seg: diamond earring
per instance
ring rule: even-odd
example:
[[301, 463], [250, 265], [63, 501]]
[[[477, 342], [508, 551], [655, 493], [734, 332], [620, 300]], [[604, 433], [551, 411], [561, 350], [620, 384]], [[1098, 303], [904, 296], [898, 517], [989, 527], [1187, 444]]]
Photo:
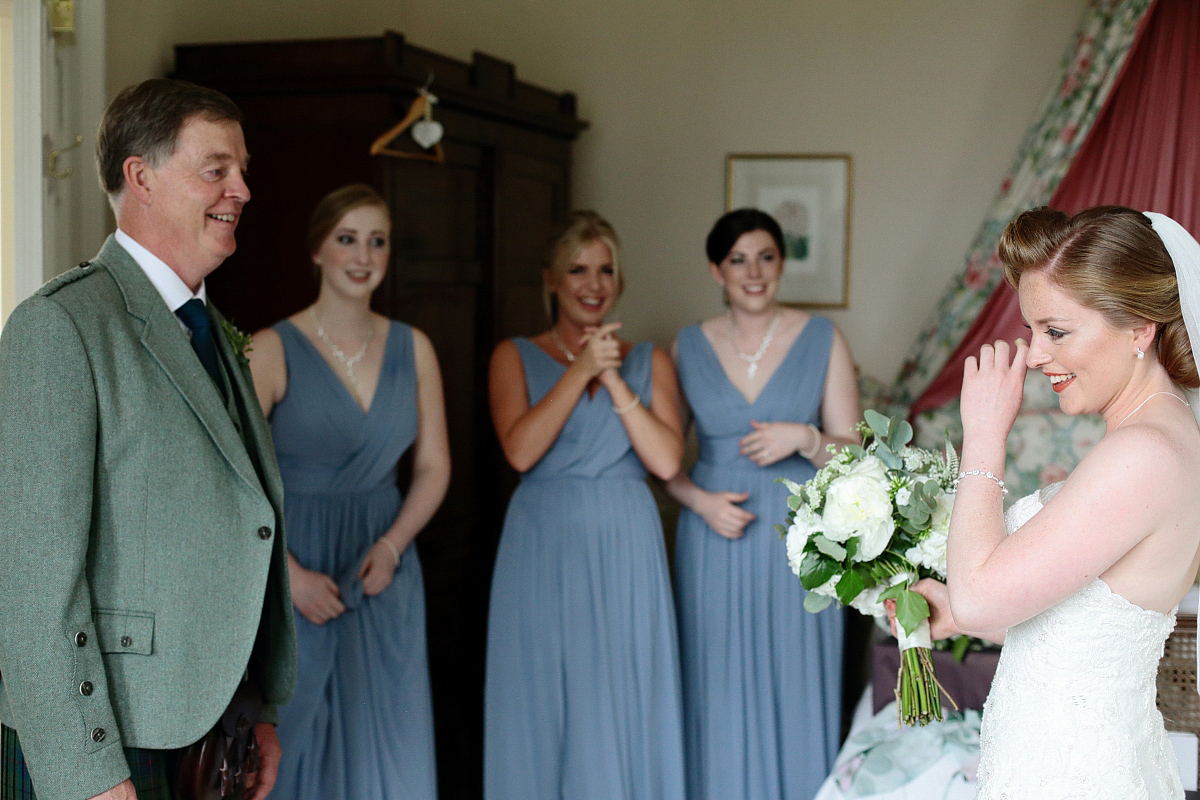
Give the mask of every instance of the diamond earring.
[[1143, 360], [1145, 356], [1145, 352], [1139, 347], [1135, 347], [1136, 357], [1139, 360]]

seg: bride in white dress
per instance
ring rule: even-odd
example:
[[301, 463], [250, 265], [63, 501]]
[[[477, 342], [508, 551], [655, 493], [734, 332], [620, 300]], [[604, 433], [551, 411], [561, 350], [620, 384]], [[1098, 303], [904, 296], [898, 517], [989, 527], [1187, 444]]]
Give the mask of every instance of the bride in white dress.
[[[935, 637], [965, 632], [1005, 642], [982, 722], [978, 800], [1172, 800], [1183, 797], [1176, 761], [1155, 704], [1157, 666], [1178, 605], [1200, 568], [1200, 436], [1193, 390], [1200, 385], [1190, 341], [1200, 341], [1195, 298], [1200, 297], [1200, 245], [1172, 219], [1106, 206], [1068, 216], [1044, 209], [1023, 213], [1006, 228], [999, 251], [1010, 283], [1017, 287], [1031, 341], [987, 346], [967, 361], [962, 393], [964, 440], [960, 481], [949, 533], [947, 585], [925, 580], [916, 586], [931, 602]], [[1073, 414], [1098, 413], [1106, 420], [1106, 433], [1065, 482], [1019, 500], [1003, 514], [1005, 441], [1019, 410], [1026, 368], [1041, 370], [1059, 395], [1061, 410]]]

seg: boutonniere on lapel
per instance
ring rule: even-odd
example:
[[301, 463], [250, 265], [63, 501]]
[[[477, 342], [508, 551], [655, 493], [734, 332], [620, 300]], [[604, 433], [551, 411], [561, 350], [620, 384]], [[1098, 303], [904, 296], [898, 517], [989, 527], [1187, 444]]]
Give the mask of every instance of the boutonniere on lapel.
[[241, 366], [248, 367], [249, 361], [245, 354], [252, 351], [252, 337], [240, 330], [226, 319], [221, 319], [221, 324], [224, 334], [231, 345]]

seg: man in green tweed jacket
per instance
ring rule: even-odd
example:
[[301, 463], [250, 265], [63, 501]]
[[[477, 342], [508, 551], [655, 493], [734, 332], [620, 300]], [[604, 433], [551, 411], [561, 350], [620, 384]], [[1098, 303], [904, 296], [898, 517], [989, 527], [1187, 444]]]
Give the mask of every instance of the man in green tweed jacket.
[[247, 157], [237, 107], [222, 94], [181, 82], [156, 79], [125, 89], [106, 110], [96, 145], [98, 166], [119, 227], [94, 259], [52, 281], [13, 311], [0, 339], [0, 718], [5, 727], [0, 797], [70, 800], [168, 797], [178, 750], [198, 740], [215, 724], [243, 680], [261, 696], [267, 707], [257, 727], [263, 761], [245, 796], [262, 799], [270, 789], [280, 756], [273, 708], [289, 699], [294, 684], [295, 648], [282, 522], [282, 488], [269, 435], [241, 351], [246, 343], [205, 300], [204, 278], [235, 250], [234, 230], [249, 195], [244, 179]]

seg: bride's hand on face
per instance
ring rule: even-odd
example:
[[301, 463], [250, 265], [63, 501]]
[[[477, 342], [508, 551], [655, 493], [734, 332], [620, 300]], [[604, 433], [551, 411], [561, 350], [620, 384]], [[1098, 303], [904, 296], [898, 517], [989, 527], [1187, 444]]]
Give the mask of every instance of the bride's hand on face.
[[[925, 578], [912, 585], [912, 589], [926, 599], [930, 608], [930, 622], [931, 638], [936, 641], [964, 633], [955, 624], [950, 609], [948, 590], [945, 584], [932, 578]], [[893, 636], [898, 636], [894, 600], [885, 600], [884, 604], [888, 614], [890, 629]]]
[[961, 397], [961, 414], [964, 432], [964, 442], [983, 442], [1003, 445], [1014, 423], [1022, 402], [1028, 346], [1024, 340], [1018, 339], [1010, 360], [1010, 345], [1004, 341], [998, 341], [993, 345], [983, 345], [978, 357], [968, 357], [965, 364]]

